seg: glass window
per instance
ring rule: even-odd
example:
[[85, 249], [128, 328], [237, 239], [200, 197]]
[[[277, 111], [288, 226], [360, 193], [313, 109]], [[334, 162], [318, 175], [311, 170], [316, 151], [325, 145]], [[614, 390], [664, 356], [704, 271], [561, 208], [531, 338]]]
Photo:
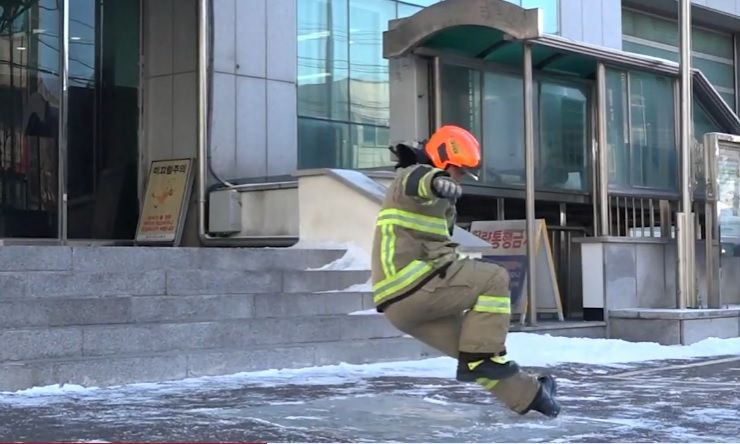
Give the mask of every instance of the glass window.
[[629, 76], [630, 114], [631, 167], [633, 186], [672, 190], [676, 189], [676, 142], [673, 81], [666, 77], [640, 72], [631, 72]]
[[695, 27], [692, 30], [692, 50], [697, 52], [727, 59], [733, 60], [734, 56], [734, 46], [732, 37], [728, 34], [719, 33]]
[[522, 186], [526, 183], [524, 157], [523, 92], [523, 82], [521, 78], [497, 73], [486, 73], [484, 79], [483, 112], [483, 152], [484, 170], [482, 174], [484, 180], [490, 184]]
[[372, 2], [365, 0], [350, 0], [349, 31], [350, 71], [350, 120], [364, 124], [389, 125], [390, 102], [388, 61], [382, 57], [382, 35], [388, 26], [388, 22], [396, 17], [396, 4], [389, 0], [376, 0]]
[[298, 118], [298, 162], [300, 167], [305, 169], [316, 168], [348, 168], [355, 164], [353, 153], [349, 150], [349, 125], [345, 123], [318, 120], [307, 118]]
[[659, 48], [652, 46], [625, 39], [623, 42], [623, 50], [629, 52], [660, 58], [676, 62], [678, 62], [679, 57], [678, 52], [663, 48]]
[[443, 105], [442, 114], [442, 124], [453, 124], [466, 128], [479, 138], [481, 134], [480, 127], [480, 100], [481, 89], [479, 72], [463, 67], [448, 65], [442, 65], [442, 101]]
[[618, 188], [649, 188], [675, 192], [677, 185], [677, 165], [674, 93], [673, 80], [666, 77], [640, 72], [624, 72], [613, 70], [607, 70], [607, 133], [609, 156], [610, 186]]
[[692, 57], [692, 67], [700, 70], [706, 76], [710, 83], [721, 92], [734, 92], [735, 76], [733, 65], [712, 60], [708, 60], [698, 57]]
[[343, 120], [349, 120], [349, 74], [348, 19], [347, 0], [298, 0], [298, 34], [297, 41], [298, 65], [297, 69], [298, 97], [298, 115]]
[[[735, 110], [735, 87], [734, 44], [732, 35], [708, 30], [695, 26], [692, 30], [692, 48], [693, 52], [692, 63], [693, 67], [700, 69], [722, 96], [731, 108]], [[679, 62], [679, 35], [677, 21], [658, 17], [624, 8], [622, 17], [623, 29], [623, 50]]]
[[667, 45], [678, 47], [679, 41], [677, 22], [661, 18], [627, 9], [623, 9], [622, 24], [622, 30], [624, 35], [638, 37], [653, 42], [661, 43]]
[[630, 187], [629, 163], [629, 127], [627, 123], [627, 108], [628, 104], [627, 97], [627, 73], [613, 70], [607, 70], [606, 79], [606, 100], [607, 139], [609, 178], [610, 185], [621, 187]]
[[549, 189], [557, 189], [585, 191], [589, 186], [588, 149], [588, 99], [585, 92], [577, 87], [544, 81], [540, 88], [540, 105], [538, 114], [540, 121], [537, 182], [538, 187]]
[[369, 125], [357, 125], [353, 124], [351, 127], [351, 138], [352, 150], [355, 163], [349, 166], [352, 168], [372, 168], [395, 165], [391, 158], [391, 154], [388, 148], [390, 143], [389, 138], [390, 138], [389, 129], [385, 127]]
[[[523, 105], [523, 83], [521, 77], [512, 74], [485, 72], [482, 77], [480, 72], [457, 66], [444, 65], [442, 73], [443, 108], [442, 113], [443, 124], [456, 124], [469, 129], [482, 140], [483, 154], [482, 180], [491, 185], [520, 187], [525, 184]], [[540, 103], [536, 106], [535, 127], [537, 132], [535, 136], [538, 174], [536, 185], [541, 189], [586, 190], [589, 183], [588, 154], [588, 96], [582, 89], [576, 86], [545, 81], [541, 86]]]
[[3, 2], [3, 16], [12, 21], [0, 20], [0, 167], [3, 172], [0, 187], [0, 237], [24, 237], [49, 238], [57, 236], [58, 194], [58, 131], [60, 78], [59, 27], [61, 16], [57, 0], [32, 0], [23, 2]]

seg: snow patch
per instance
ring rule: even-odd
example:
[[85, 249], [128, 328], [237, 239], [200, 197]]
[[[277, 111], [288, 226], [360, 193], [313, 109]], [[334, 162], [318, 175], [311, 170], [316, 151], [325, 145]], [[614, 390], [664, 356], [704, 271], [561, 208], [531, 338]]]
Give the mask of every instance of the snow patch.
[[371, 267], [368, 256], [365, 251], [358, 247], [352, 244], [345, 246], [346, 252], [343, 257], [320, 268], [309, 269], [309, 271], [340, 270], [370, 270]]
[[[740, 338], [722, 339], [711, 338], [688, 346], [665, 346], [654, 343], [635, 343], [611, 339], [569, 338], [518, 332], [507, 335], [507, 348], [511, 358], [526, 367], [546, 367], [564, 363], [599, 365], [718, 356], [740, 355]], [[344, 364], [297, 369], [270, 370], [229, 375], [194, 378], [157, 384], [148, 383], [137, 385], [150, 387], [150, 391], [162, 392], [190, 387], [202, 389], [209, 387], [218, 388], [248, 385], [266, 386], [287, 385], [343, 385], [356, 383], [365, 379], [382, 376], [389, 377], [419, 377], [455, 379], [456, 360], [447, 356], [423, 360], [366, 364], [360, 365]], [[0, 400], [14, 402], [33, 399], [50, 401], [52, 397], [65, 397], [92, 393], [99, 389], [70, 385], [56, 385], [28, 389], [12, 393], [0, 393]], [[302, 400], [284, 404], [303, 404]], [[562, 383], [568, 384], [567, 379], [560, 379]]]
[[372, 280], [368, 279], [365, 283], [352, 285], [344, 289], [338, 290], [331, 290], [319, 292], [316, 293], [343, 293], [348, 292], [363, 293], [372, 291]]
[[[14, 394], [32, 397], [55, 396], [67, 394], [74, 394], [85, 393], [98, 388], [96, 387], [85, 387], [78, 385], [57, 384], [46, 386], [34, 387], [14, 392]], [[1, 393], [8, 393], [6, 392], [0, 392]]]
[[362, 316], [371, 315], [382, 315], [374, 308], [370, 309], [358, 311], [357, 311], [349, 313], [349, 315], [358, 315]]
[[507, 349], [511, 357], [522, 365], [544, 367], [564, 363], [576, 363], [596, 365], [604, 365], [662, 360], [681, 359], [728, 355], [740, 355], [740, 338], [721, 339], [711, 338], [686, 346], [666, 346], [655, 343], [638, 343], [612, 339], [571, 338], [525, 333], [512, 333], [507, 336]]
[[449, 402], [440, 399], [429, 397], [425, 397], [424, 396], [423, 401], [434, 404], [443, 405], [449, 405]]
[[313, 416], [285, 416], [285, 419], [290, 420], [309, 420], [324, 421], [327, 419], [325, 418]]

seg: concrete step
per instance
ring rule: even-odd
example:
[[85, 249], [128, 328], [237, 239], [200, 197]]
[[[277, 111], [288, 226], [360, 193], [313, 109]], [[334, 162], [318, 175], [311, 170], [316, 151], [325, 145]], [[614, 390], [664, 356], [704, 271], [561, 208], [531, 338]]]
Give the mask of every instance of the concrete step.
[[368, 293], [334, 292], [324, 293], [249, 294], [157, 296], [123, 296], [91, 297], [23, 298], [0, 301], [0, 329], [14, 329], [30, 327], [47, 327], [176, 322], [196, 322], [273, 317], [296, 317], [320, 315], [340, 315], [373, 308], [372, 295]]
[[285, 271], [281, 273], [271, 272], [254, 272], [219, 270], [188, 270], [167, 272], [167, 294], [174, 295], [201, 294], [266, 293], [298, 293], [345, 290], [353, 286], [366, 283], [370, 277], [370, 271]]
[[600, 321], [541, 321], [535, 326], [523, 326], [517, 322], [512, 322], [510, 332], [523, 332], [563, 337], [596, 338], [607, 338], [606, 322]]
[[190, 269], [262, 271], [267, 270], [303, 270], [322, 267], [342, 257], [346, 251], [339, 249], [324, 249], [318, 250], [283, 248], [182, 248], [160, 247], [106, 247], [24, 246], [2, 246], [0, 250], [0, 271], [39, 271], [128, 272], [144, 272], [160, 270], [183, 270]]
[[200, 322], [100, 325], [6, 329], [0, 330], [0, 362], [103, 356], [116, 356], [122, 354], [146, 354], [188, 350], [202, 350], [218, 348], [234, 348], [238, 349], [270, 345], [291, 345], [308, 343], [398, 337], [403, 335], [382, 316], [329, 315], [320, 316], [277, 318], [261, 318]]
[[370, 309], [375, 307], [370, 293], [358, 292], [328, 292], [326, 293], [303, 293], [281, 294], [260, 294], [254, 296], [254, 317], [296, 317], [320, 315], [347, 314]]
[[143, 272], [90, 272], [68, 271], [44, 272], [0, 272], [0, 300], [29, 297], [90, 297], [132, 295], [175, 295], [269, 293], [299, 293], [323, 291], [339, 291], [368, 282], [370, 271], [242, 271], [220, 270], [159, 270]]
[[416, 340], [408, 338], [384, 338], [379, 339], [306, 343], [299, 346], [270, 347], [256, 347], [245, 349], [233, 349], [178, 351], [158, 354], [120, 355], [113, 357], [85, 357], [70, 359], [48, 359], [0, 364], [0, 391], [13, 391], [27, 388], [57, 384], [76, 384], [91, 387], [100, 387], [133, 383], [156, 382], [194, 377], [232, 374], [240, 372], [337, 364], [344, 362], [356, 364], [417, 359], [438, 356], [436, 352]]

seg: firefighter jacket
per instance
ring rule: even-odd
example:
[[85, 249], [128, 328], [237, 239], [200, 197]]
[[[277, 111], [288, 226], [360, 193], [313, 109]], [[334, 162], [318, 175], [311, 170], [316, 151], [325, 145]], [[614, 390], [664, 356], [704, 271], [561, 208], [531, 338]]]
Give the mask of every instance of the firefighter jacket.
[[394, 180], [389, 186], [380, 212], [377, 218], [374, 236], [372, 258], [372, 278], [374, 302], [379, 312], [392, 303], [412, 294], [435, 276], [443, 272], [457, 257], [457, 245], [450, 239], [456, 218], [455, 204], [452, 200], [437, 197], [432, 190], [432, 180], [439, 175], [448, 175], [445, 171], [423, 164], [418, 164], [398, 169]]

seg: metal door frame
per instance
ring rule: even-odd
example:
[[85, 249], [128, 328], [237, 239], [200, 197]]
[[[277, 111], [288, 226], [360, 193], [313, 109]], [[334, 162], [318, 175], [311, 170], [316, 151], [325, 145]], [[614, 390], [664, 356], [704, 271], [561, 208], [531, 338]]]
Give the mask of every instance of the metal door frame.
[[720, 280], [720, 268], [721, 270], [719, 223], [717, 215], [717, 206], [719, 190], [717, 164], [720, 149], [728, 149], [740, 152], [740, 136], [716, 132], [704, 134], [705, 189], [706, 193], [705, 214], [706, 222], [705, 247], [706, 285], [708, 308], [722, 308], [722, 298]]

